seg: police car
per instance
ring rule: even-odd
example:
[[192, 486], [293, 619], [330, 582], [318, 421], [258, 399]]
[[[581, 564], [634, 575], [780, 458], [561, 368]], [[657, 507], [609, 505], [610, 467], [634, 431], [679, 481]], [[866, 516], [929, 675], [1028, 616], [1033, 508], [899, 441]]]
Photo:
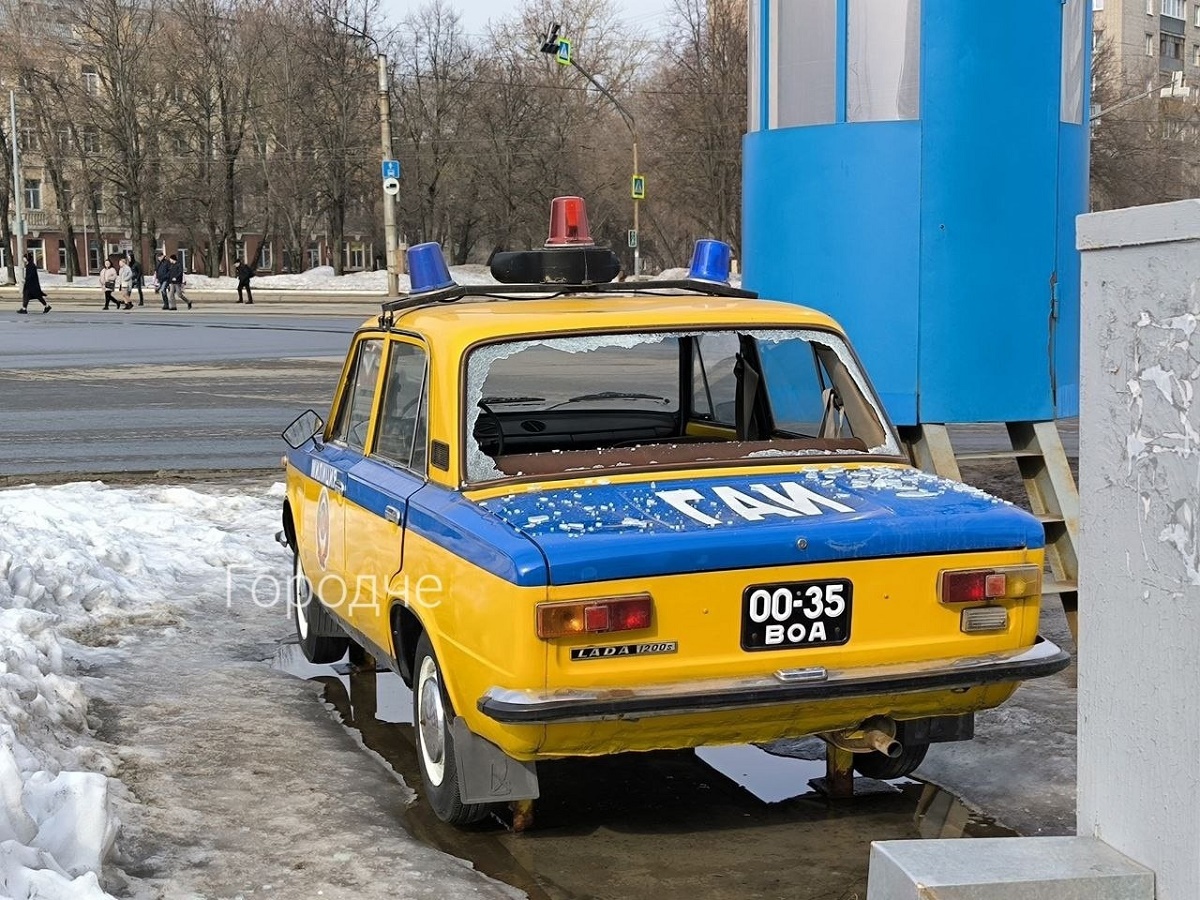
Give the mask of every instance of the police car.
[[303, 652], [314, 662], [336, 662], [353, 642], [396, 671], [412, 689], [421, 772], [430, 804], [442, 820], [463, 825], [485, 816], [489, 804], [537, 797], [539, 760], [816, 735], [854, 752], [859, 772], [895, 778], [919, 766], [931, 741], [969, 739], [974, 712], [1004, 703], [1020, 681], [1060, 671], [1069, 657], [1038, 634], [1044, 531], [1034, 517], [981, 491], [913, 469], [843, 330], [820, 311], [758, 297], [729, 285], [730, 247], [701, 240], [686, 280], [615, 283], [616, 255], [591, 243], [582, 199], [557, 198], [545, 248], [494, 255], [490, 266], [500, 285], [455, 285], [435, 243], [409, 250], [412, 291], [362, 326], [351, 343], [327, 422], [311, 410], [290, 425], [282, 540], [295, 555], [290, 608]]

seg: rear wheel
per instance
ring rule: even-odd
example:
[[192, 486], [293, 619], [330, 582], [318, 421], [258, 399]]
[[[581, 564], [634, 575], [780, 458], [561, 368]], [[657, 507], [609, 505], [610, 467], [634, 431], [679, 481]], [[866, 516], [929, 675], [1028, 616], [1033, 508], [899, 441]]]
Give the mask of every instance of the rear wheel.
[[918, 768], [923, 761], [929, 748], [929, 743], [903, 744], [901, 754], [895, 758], [891, 758], [882, 753], [876, 751], [854, 754], [854, 769], [866, 777], [882, 780], [899, 778], [909, 775]]
[[313, 664], [325, 664], [339, 661], [346, 653], [350, 640], [344, 635], [330, 636], [324, 632], [338, 630], [336, 622], [314, 594], [311, 583], [306, 577], [298, 553], [294, 557], [293, 575], [290, 585], [289, 604], [299, 644], [306, 659]]
[[427, 636], [422, 634], [417, 645], [414, 665], [413, 712], [418, 761], [428, 801], [438, 818], [452, 825], [465, 825], [480, 821], [488, 814], [487, 804], [463, 804], [458, 781], [457, 765], [450, 726], [454, 713], [444, 689], [439, 666]]

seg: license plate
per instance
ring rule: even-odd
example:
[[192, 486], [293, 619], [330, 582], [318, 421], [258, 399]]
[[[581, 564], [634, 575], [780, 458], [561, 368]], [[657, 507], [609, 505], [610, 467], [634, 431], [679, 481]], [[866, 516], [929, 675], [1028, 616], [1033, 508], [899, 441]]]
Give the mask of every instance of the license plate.
[[741, 648], [748, 651], [792, 649], [845, 644], [850, 638], [852, 583], [844, 578], [828, 580], [752, 585], [743, 591]]

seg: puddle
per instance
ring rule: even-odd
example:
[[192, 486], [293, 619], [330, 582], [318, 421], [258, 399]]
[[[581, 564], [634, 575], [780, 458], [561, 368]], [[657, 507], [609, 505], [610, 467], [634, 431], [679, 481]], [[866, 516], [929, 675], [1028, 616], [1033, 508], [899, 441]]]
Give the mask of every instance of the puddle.
[[391, 671], [359, 670], [343, 662], [333, 666], [308, 664], [295, 642], [280, 643], [272, 667], [323, 684], [325, 700], [336, 709], [344, 723], [412, 788], [417, 798], [405, 808], [401, 824], [421, 841], [472, 863], [482, 872], [525, 891], [532, 900], [614, 899], [685, 900], [791, 895], [801, 883], [810, 894], [835, 898], [865, 896], [870, 841], [894, 839], [1009, 836], [1014, 833], [972, 811], [950, 792], [912, 779], [895, 779], [886, 793], [831, 803], [811, 789], [808, 781], [825, 774], [821, 742], [795, 742], [785, 757], [748, 744], [554, 761], [538, 764], [543, 796], [536, 804], [534, 830], [516, 836], [506, 829], [505, 812], [471, 830], [454, 829], [438, 821], [422, 800], [411, 717], [411, 693]]

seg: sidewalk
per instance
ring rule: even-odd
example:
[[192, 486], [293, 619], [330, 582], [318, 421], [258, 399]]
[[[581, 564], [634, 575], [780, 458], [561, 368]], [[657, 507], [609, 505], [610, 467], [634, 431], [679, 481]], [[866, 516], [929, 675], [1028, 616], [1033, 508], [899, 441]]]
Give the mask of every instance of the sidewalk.
[[[270, 289], [254, 290], [254, 305], [238, 304], [236, 290], [208, 289], [204, 290], [188, 290], [186, 294], [193, 304], [192, 314], [200, 313], [280, 315], [360, 315], [365, 317], [379, 312], [381, 304], [388, 298], [383, 294], [363, 292]], [[55, 312], [75, 312], [100, 311], [104, 307], [103, 294], [94, 286], [49, 286], [44, 289], [49, 302]], [[21, 301], [19, 288], [4, 285], [0, 290], [0, 315], [15, 312]], [[147, 289], [144, 293], [146, 306], [138, 307], [136, 290], [133, 295], [133, 312], [162, 312], [159, 294]], [[40, 305], [35, 301], [30, 304], [30, 312], [38, 312]], [[179, 312], [187, 312], [186, 305], [181, 304]]]

